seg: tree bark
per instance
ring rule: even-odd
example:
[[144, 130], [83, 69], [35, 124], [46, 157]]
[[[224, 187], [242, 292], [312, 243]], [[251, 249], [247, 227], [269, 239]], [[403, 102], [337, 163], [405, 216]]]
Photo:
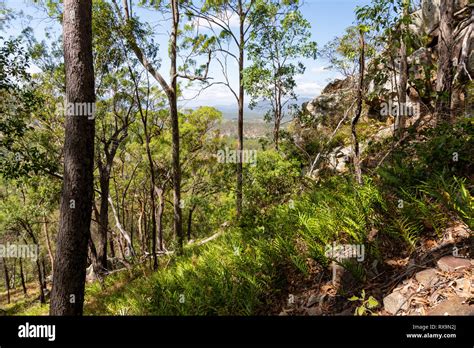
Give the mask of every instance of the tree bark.
[[39, 260], [40, 259], [36, 260], [37, 271], [38, 279], [38, 283], [39, 287], [40, 295], [39, 299], [41, 304], [45, 304], [46, 302], [45, 294], [44, 292], [44, 288], [43, 273], [41, 269], [41, 264]]
[[107, 269], [107, 255], [108, 233], [108, 200], [109, 194], [110, 176], [110, 172], [107, 170], [108, 164], [106, 164], [106, 168], [102, 168], [99, 164], [100, 182], [100, 201], [99, 228], [99, 244], [98, 257], [99, 263], [102, 269]]
[[164, 193], [164, 188], [160, 188], [157, 190], [158, 196], [158, 203], [157, 220], [158, 230], [159, 246], [159, 250], [162, 251], [164, 250], [163, 239], [163, 215], [165, 206]]
[[239, 219], [242, 213], [243, 197], [243, 170], [242, 155], [244, 146], [243, 139], [243, 130], [244, 108], [244, 82], [243, 80], [244, 64], [245, 29], [245, 17], [243, 11], [243, 7], [242, 0], [238, 0], [238, 8], [240, 21], [239, 34], [239, 59], [238, 63], [239, 67], [239, 88], [238, 111], [238, 131], [237, 166], [237, 184], [236, 195], [237, 215]]
[[10, 304], [10, 282], [8, 269], [5, 258], [2, 258], [4, 270], [4, 274], [5, 286], [7, 294], [7, 303]]
[[51, 266], [51, 274], [54, 274], [54, 258], [50, 240], [48, 231], [47, 222], [48, 224], [45, 214], [43, 217], [44, 229], [44, 231], [46, 243], [48, 254], [50, 260]]
[[177, 37], [179, 29], [179, 23], [180, 17], [179, 8], [179, 4], [177, 0], [171, 0], [173, 19], [173, 26], [171, 34], [170, 51], [170, 56], [171, 68], [170, 70], [171, 84], [168, 96], [170, 107], [170, 112], [172, 128], [172, 178], [174, 198], [173, 204], [174, 206], [174, 231], [178, 241], [177, 250], [178, 254], [182, 254], [184, 238], [182, 226], [181, 195], [181, 177], [180, 154], [179, 121], [177, 102]]
[[359, 144], [357, 135], [356, 126], [358, 122], [361, 115], [362, 109], [363, 87], [364, 80], [365, 60], [365, 45], [364, 34], [362, 30], [360, 32], [360, 47], [359, 70], [359, 77], [357, 95], [357, 99], [356, 112], [354, 117], [351, 123], [351, 129], [353, 145], [353, 159], [354, 169], [356, 181], [359, 185], [362, 185], [362, 175], [360, 161]]
[[20, 278], [22, 287], [25, 297], [27, 297], [27, 291], [25, 279], [23, 267], [22, 258], [19, 259], [20, 269]]
[[450, 119], [452, 115], [451, 105], [451, 101], [453, 78], [453, 71], [452, 54], [454, 46], [453, 33], [453, 14], [454, 0], [440, 0], [440, 20], [438, 46], [438, 68], [436, 86], [437, 95], [436, 110], [436, 121], [439, 122], [445, 121]]
[[188, 242], [191, 240], [192, 222], [192, 219], [193, 213], [196, 207], [194, 204], [189, 211], [188, 216], [187, 232]]
[[[95, 121], [91, 115], [79, 115], [73, 111], [73, 115], [66, 115], [65, 130], [64, 159], [64, 177], [60, 208], [60, 219], [51, 296], [50, 315], [83, 315], [84, 292], [87, 260], [87, 249], [90, 236], [90, 230], [93, 190], [94, 145]], [[63, 16], [63, 35], [66, 87], [66, 102], [71, 103], [95, 103], [94, 78], [92, 48], [92, 0], [65, 0]]]
[[[398, 137], [401, 137], [406, 124], [406, 115], [404, 115], [407, 98], [408, 72], [407, 48], [406, 43], [406, 25], [402, 23], [400, 27], [400, 70], [400, 75], [398, 93], [398, 99], [399, 105], [397, 117], [397, 129]], [[403, 0], [403, 17], [409, 16], [409, 0]]]

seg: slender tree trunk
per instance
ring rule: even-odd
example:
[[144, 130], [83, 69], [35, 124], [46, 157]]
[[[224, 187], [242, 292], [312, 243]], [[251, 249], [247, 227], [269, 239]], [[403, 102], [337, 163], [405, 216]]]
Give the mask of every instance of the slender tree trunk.
[[16, 259], [17, 261], [16, 257], [13, 261], [13, 269], [11, 283], [11, 289], [15, 289], [16, 287]]
[[153, 161], [151, 157], [151, 153], [148, 145], [148, 155], [150, 163], [150, 170], [152, 171], [151, 178], [150, 196], [151, 202], [151, 217], [152, 237], [151, 235], [152, 240], [151, 251], [153, 258], [153, 269], [156, 270], [158, 266], [156, 251], [156, 238], [157, 234], [156, 217], [156, 207], [154, 189], [155, 185], [154, 184], [155, 180], [154, 169]]
[[98, 272], [96, 271], [101, 267], [100, 264], [97, 252], [97, 250], [93, 241], [92, 236], [90, 239], [89, 237], [88, 245], [89, 249], [90, 257], [91, 262], [93, 265], [94, 272]]
[[192, 219], [193, 213], [196, 207], [196, 206], [193, 205], [191, 209], [189, 211], [188, 216], [187, 233], [188, 241], [192, 240], [191, 239], [192, 223]]
[[109, 220], [108, 211], [108, 203], [110, 179], [110, 173], [108, 169], [108, 164], [106, 164], [106, 168], [99, 168], [100, 176], [100, 203], [99, 226], [99, 243], [98, 258], [100, 265], [103, 270], [107, 269], [107, 255], [108, 233], [108, 224]]
[[10, 304], [10, 282], [8, 269], [5, 258], [2, 258], [3, 265], [4, 269], [4, 274], [5, 286], [7, 294], [7, 303]]
[[[407, 115], [404, 114], [406, 109], [407, 96], [408, 74], [407, 48], [406, 45], [406, 25], [402, 23], [400, 27], [401, 32], [400, 49], [400, 75], [398, 93], [398, 99], [399, 105], [397, 119], [397, 123], [398, 135], [400, 138], [403, 134], [403, 131], [406, 125], [406, 119]], [[408, 16], [409, 8], [409, 0], [403, 0], [403, 15], [404, 17]]]
[[22, 258], [19, 259], [20, 269], [20, 275], [21, 283], [24, 295], [27, 297], [27, 291], [25, 279], [23, 267]]
[[51, 274], [54, 274], [54, 258], [48, 231], [46, 215], [44, 215], [43, 218], [44, 227], [44, 231], [46, 243], [48, 254], [50, 260], [51, 268]]
[[177, 38], [179, 27], [180, 14], [179, 13], [179, 5], [177, 0], [171, 0], [173, 19], [173, 26], [171, 34], [170, 51], [170, 57], [171, 67], [170, 71], [171, 83], [170, 89], [168, 92], [168, 96], [170, 107], [170, 111], [172, 130], [172, 178], [174, 198], [173, 204], [174, 206], [174, 231], [178, 241], [177, 251], [180, 255], [183, 251], [183, 244], [184, 238], [182, 226], [181, 195], [181, 176], [180, 153], [179, 122], [177, 103]]
[[453, 33], [453, 14], [454, 0], [440, 0], [440, 20], [438, 46], [438, 68], [436, 86], [436, 90], [438, 94], [436, 105], [436, 118], [437, 122], [448, 120], [451, 118], [451, 99], [453, 79], [453, 71], [452, 54], [454, 46]]
[[244, 51], [245, 39], [243, 7], [241, 0], [238, 3], [239, 8], [240, 26], [239, 33], [240, 31], [239, 42], [239, 89], [238, 112], [238, 137], [237, 160], [237, 186], [236, 195], [237, 215], [239, 219], [242, 213], [243, 197], [243, 170], [242, 155], [244, 146], [243, 139], [243, 135], [244, 103], [244, 83], [243, 79], [244, 63]]
[[141, 249], [143, 254], [144, 249], [145, 251], [144, 244], [144, 236], [142, 226], [142, 221], [144, 212], [144, 208], [143, 203], [141, 203], [140, 214], [139, 214], [137, 223], [138, 229], [138, 237], [140, 244]]
[[[60, 210], [60, 220], [51, 296], [50, 315], [83, 315], [84, 292], [87, 260], [87, 249], [90, 236], [90, 230], [93, 190], [94, 144], [95, 122], [91, 115], [74, 115], [66, 115], [65, 130], [64, 159], [64, 176]], [[66, 102], [71, 103], [95, 103], [95, 98], [92, 47], [92, 0], [65, 0], [63, 15], [63, 36], [66, 85]]]
[[43, 288], [46, 289], [47, 289], [47, 283], [46, 279], [47, 275], [47, 271], [45, 259], [43, 256], [41, 259], [42, 272], [42, 276]]
[[281, 97], [279, 94], [277, 101], [277, 107], [275, 116], [275, 120], [273, 133], [275, 146], [276, 150], [280, 149], [279, 148], [279, 135], [280, 127], [282, 116], [283, 111], [281, 105]]
[[115, 253], [115, 246], [114, 241], [112, 237], [113, 236], [108, 236], [109, 242], [109, 246], [110, 252], [109, 250], [110, 256], [111, 258], [115, 258], [116, 254]]
[[40, 302], [41, 304], [45, 304], [46, 302], [44, 290], [44, 287], [43, 274], [41, 270], [41, 264], [39, 260], [40, 259], [36, 260], [37, 272], [38, 278], [38, 282], [40, 294]]
[[158, 203], [157, 220], [158, 230], [159, 246], [159, 250], [162, 251], [164, 250], [163, 241], [163, 215], [165, 206], [164, 193], [164, 188], [159, 188], [158, 191]]
[[357, 95], [357, 103], [355, 116], [352, 120], [351, 127], [353, 146], [353, 159], [356, 182], [360, 185], [362, 184], [362, 175], [360, 161], [359, 144], [356, 130], [356, 126], [358, 122], [361, 115], [362, 109], [363, 87], [364, 80], [365, 60], [365, 46], [364, 33], [360, 30], [360, 47], [359, 70], [359, 77]]

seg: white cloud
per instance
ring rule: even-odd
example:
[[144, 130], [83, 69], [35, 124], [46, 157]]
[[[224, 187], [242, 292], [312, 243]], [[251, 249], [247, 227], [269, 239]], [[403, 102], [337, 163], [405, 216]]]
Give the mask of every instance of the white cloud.
[[310, 71], [313, 74], [324, 74], [329, 72], [326, 68], [325, 66], [315, 66], [311, 68]]
[[215, 85], [203, 91], [198, 95], [199, 91], [200, 91], [199, 87], [194, 88], [190, 88], [184, 89], [181, 104], [188, 107], [200, 106], [211, 105], [231, 105], [236, 103], [235, 97], [226, 86], [222, 85]]
[[300, 97], [314, 97], [319, 94], [323, 88], [323, 86], [322, 86], [316, 82], [311, 82], [305, 81], [307, 82], [301, 82], [297, 83], [297, 85], [295, 89], [296, 94]]

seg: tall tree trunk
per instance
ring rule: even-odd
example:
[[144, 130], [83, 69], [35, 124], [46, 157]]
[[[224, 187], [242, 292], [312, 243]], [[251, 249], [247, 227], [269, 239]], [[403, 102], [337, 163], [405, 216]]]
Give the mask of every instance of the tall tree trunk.
[[141, 245], [140, 245], [142, 253], [143, 254], [144, 249], [145, 251], [144, 244], [144, 235], [142, 227], [142, 221], [144, 213], [144, 207], [143, 203], [141, 203], [140, 212], [138, 218], [137, 224], [138, 228], [138, 238]]
[[[406, 119], [407, 115], [404, 114], [406, 109], [407, 95], [408, 73], [407, 49], [406, 42], [407, 38], [406, 37], [407, 30], [406, 29], [406, 25], [402, 23], [400, 27], [401, 34], [400, 45], [400, 69], [399, 73], [400, 75], [398, 91], [398, 107], [397, 121], [396, 123], [398, 132], [398, 136], [401, 137], [406, 124]], [[407, 17], [409, 14], [409, 0], [403, 0], [403, 17]]]
[[50, 240], [48, 230], [46, 215], [43, 216], [44, 231], [46, 243], [48, 254], [50, 260], [51, 268], [51, 274], [54, 274], [54, 258]]
[[[174, 207], [174, 233], [178, 240], [177, 254], [182, 253], [183, 241], [184, 237], [182, 227], [181, 196], [181, 169], [179, 155], [180, 148], [179, 145], [179, 124], [177, 102], [177, 80], [178, 76], [177, 67], [177, 37], [178, 33], [180, 16], [179, 9], [179, 2], [176, 0], [171, 0], [172, 26], [169, 49], [170, 61], [170, 74], [171, 82], [169, 85], [163, 77], [148, 60], [136, 42], [136, 38], [132, 35], [128, 35], [127, 41], [137, 58], [143, 66], [155, 79], [160, 85], [165, 92], [168, 98], [172, 132], [172, 179], [174, 199], [173, 203]], [[112, 1], [121, 19], [125, 19], [125, 23], [131, 20], [131, 12], [129, 9], [128, 1], [123, 1], [124, 12], [125, 16], [120, 15], [120, 10], [115, 0]], [[156, 211], [152, 210], [152, 220], [155, 220]], [[154, 221], [154, 230], [156, 239], [156, 221]], [[151, 190], [153, 193], [155, 184], [154, 182]], [[158, 265], [154, 259], [154, 266]], [[153, 244], [157, 245], [154, 239]], [[137, 99], [139, 99], [137, 91]]]
[[276, 110], [274, 124], [273, 136], [276, 150], [280, 149], [279, 148], [279, 134], [282, 117], [283, 109], [282, 111], [281, 100], [281, 95], [278, 95], [277, 101], [276, 106], [277, 104]]
[[180, 153], [179, 122], [177, 103], [177, 38], [179, 27], [180, 14], [179, 13], [179, 5], [177, 0], [171, 0], [173, 19], [173, 26], [171, 34], [170, 53], [171, 68], [170, 70], [171, 84], [168, 96], [170, 107], [170, 111], [172, 131], [172, 178], [174, 198], [173, 204], [174, 206], [174, 231], [177, 238], [178, 246], [177, 245], [179, 255], [183, 252], [183, 244], [184, 238], [182, 226], [181, 195], [181, 176]]
[[100, 266], [103, 270], [107, 269], [107, 255], [108, 233], [108, 224], [109, 220], [108, 211], [108, 201], [109, 193], [110, 177], [110, 173], [108, 170], [108, 164], [106, 164], [106, 168], [99, 168], [100, 176], [100, 203], [99, 226], [99, 243], [98, 258]]
[[4, 269], [4, 274], [5, 286], [7, 294], [7, 303], [10, 304], [10, 282], [8, 269], [5, 258], [2, 258], [3, 265]]
[[[84, 292], [87, 260], [87, 250], [90, 232], [93, 192], [94, 145], [95, 125], [94, 117], [79, 115], [75, 114], [66, 116], [65, 129], [64, 160], [64, 176], [60, 210], [60, 219], [51, 296], [50, 315], [83, 315]], [[63, 36], [66, 85], [66, 102], [71, 103], [95, 103], [95, 98], [92, 47], [92, 0], [65, 0], [63, 15]]]
[[47, 271], [45, 259], [44, 257], [41, 258], [42, 274], [42, 278], [43, 288], [46, 289], [47, 289], [47, 283], [46, 279], [47, 275]]
[[193, 213], [196, 207], [194, 204], [189, 211], [188, 216], [187, 233], [188, 241], [192, 240], [191, 239], [192, 223], [192, 219]]
[[15, 289], [16, 287], [16, 263], [17, 259], [15, 258], [13, 261], [13, 269], [11, 283], [11, 289]]
[[23, 267], [22, 258], [19, 258], [20, 270], [20, 278], [23, 291], [24, 294], [26, 298], [27, 296], [27, 291], [25, 279]]
[[242, 213], [243, 197], [243, 168], [242, 157], [244, 145], [243, 140], [244, 99], [244, 83], [243, 79], [244, 63], [244, 58], [245, 32], [244, 25], [245, 25], [242, 0], [239, 0], [238, 4], [239, 8], [240, 27], [239, 30], [239, 59], [238, 63], [239, 67], [239, 88], [238, 111], [238, 137], [237, 160], [237, 186], [236, 195], [237, 215], [239, 219]]
[[356, 130], [356, 126], [358, 122], [361, 115], [362, 109], [363, 87], [364, 80], [365, 60], [365, 45], [364, 34], [362, 30], [360, 32], [360, 47], [359, 70], [359, 77], [357, 95], [357, 103], [355, 116], [352, 120], [351, 124], [351, 128], [353, 145], [353, 161], [356, 181], [360, 186], [362, 183], [362, 175], [360, 161], [359, 144]]
[[454, 46], [453, 33], [453, 14], [454, 0], [440, 0], [440, 20], [438, 46], [438, 68], [436, 86], [437, 95], [436, 110], [436, 118], [437, 122], [448, 120], [451, 118], [451, 99], [453, 79], [453, 71], [452, 54]]
[[157, 220], [158, 230], [159, 246], [159, 250], [162, 251], [164, 250], [163, 239], [163, 215], [165, 206], [164, 193], [164, 188], [159, 188], [157, 192], [158, 192], [158, 203]]
[[90, 257], [89, 258], [93, 266], [93, 268], [94, 272], [98, 272], [98, 271], [101, 267], [100, 262], [98, 256], [97, 250], [93, 241], [92, 236], [90, 239], [89, 237], [88, 245], [89, 253]]
[[38, 258], [36, 261], [38, 280], [38, 282], [40, 294], [40, 302], [41, 304], [45, 304], [46, 302], [45, 294], [44, 292], [44, 288], [43, 273], [41, 269], [41, 264]]

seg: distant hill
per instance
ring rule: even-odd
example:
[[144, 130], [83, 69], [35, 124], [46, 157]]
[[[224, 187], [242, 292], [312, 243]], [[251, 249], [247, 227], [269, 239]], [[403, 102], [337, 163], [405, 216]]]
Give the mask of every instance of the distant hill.
[[[264, 115], [270, 108], [270, 103], [261, 103], [253, 110], [246, 106], [244, 110], [244, 118], [248, 120], [263, 120]], [[234, 105], [214, 105], [214, 107], [223, 113], [223, 118], [229, 120], [237, 120], [238, 108], [236, 104]], [[304, 97], [300, 97], [296, 102], [296, 104], [300, 105], [308, 101], [312, 100], [312, 98]]]

